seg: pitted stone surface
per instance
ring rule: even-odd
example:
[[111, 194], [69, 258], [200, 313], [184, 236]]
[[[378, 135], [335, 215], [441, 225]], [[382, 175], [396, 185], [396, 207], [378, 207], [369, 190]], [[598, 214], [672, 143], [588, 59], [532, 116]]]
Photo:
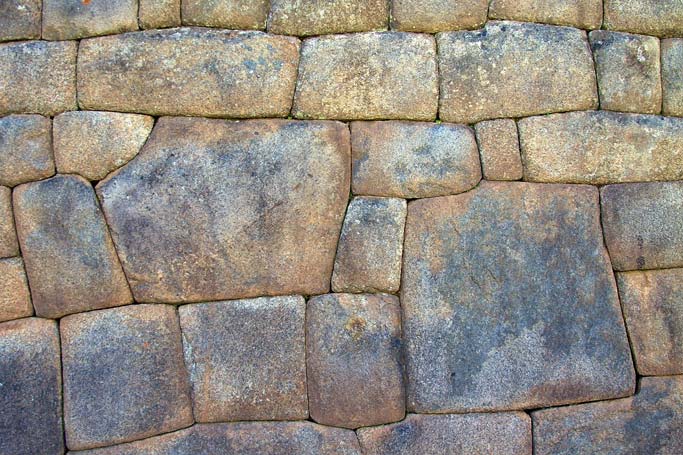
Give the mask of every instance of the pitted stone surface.
[[344, 124], [333, 122], [305, 122], [278, 120], [229, 121], [181, 118], [161, 118], [142, 152], [118, 172], [97, 185], [102, 204], [136, 300], [146, 302], [191, 302], [240, 298], [280, 294], [318, 294], [328, 292], [337, 242], [349, 193], [350, 175], [349, 132]]
[[59, 175], [50, 179], [21, 185], [14, 190], [14, 206], [17, 232], [26, 267], [36, 314], [43, 317], [58, 318], [66, 314], [132, 303], [131, 294], [93, 190], [89, 183], [80, 177]]
[[262, 30], [266, 28], [266, 21], [269, 10], [269, 0], [182, 0], [182, 13], [183, 23], [187, 25], [194, 25], [232, 29]]
[[68, 316], [60, 321], [64, 385], [64, 417], [67, 446], [73, 450], [85, 449], [131, 441], [190, 426], [193, 422], [188, 380], [183, 361], [180, 329], [175, 308], [167, 305], [135, 305], [119, 308], [95, 311]]
[[461, 123], [475, 123], [483, 120], [504, 117], [520, 117], [554, 112], [592, 109], [598, 106], [597, 88], [593, 62], [585, 33], [574, 28], [511, 22], [501, 22], [491, 21], [481, 30], [473, 31], [440, 33], [437, 38], [440, 67], [440, 88], [439, 115], [443, 121]]
[[303, 36], [382, 30], [386, 30], [389, 14], [389, 2], [384, 0], [271, 0], [271, 8], [268, 23], [268, 29], [270, 33]]
[[434, 33], [443, 31], [480, 28], [487, 21], [488, 0], [391, 0], [391, 28], [398, 31]]
[[181, 0], [139, 0], [139, 7], [138, 14], [140, 27], [144, 29], [164, 28], [171, 27], [176, 27], [181, 25]]
[[27, 39], [39, 39], [41, 35], [41, 12], [42, 0], [5, 0], [0, 3], [0, 41], [5, 41]]
[[492, 0], [489, 7], [489, 17], [493, 19], [503, 19], [519, 21], [544, 23], [570, 26], [585, 29], [598, 29], [602, 26], [603, 10], [602, 0]]
[[608, 29], [664, 37], [683, 37], [683, 3], [676, 0], [604, 0], [604, 27]]
[[302, 420], [308, 417], [305, 356], [305, 300], [299, 296], [250, 299], [180, 306], [179, 312], [184, 341], [185, 362], [189, 369], [193, 389], [194, 415], [197, 422], [209, 422], [251, 420]]
[[5, 321], [32, 316], [33, 312], [28, 284], [22, 259], [18, 258], [10, 258], [0, 259], [0, 321]]
[[422, 198], [454, 194], [466, 191], [474, 187], [482, 179], [476, 140], [471, 129], [462, 125], [410, 122], [380, 121], [378, 122], [351, 122], [353, 165], [352, 187], [354, 194], [408, 198]]
[[517, 127], [515, 121], [511, 119], [501, 119], [480, 122], [475, 125], [476, 134], [481, 160], [482, 169], [484, 178], [488, 180], [520, 180], [523, 176], [523, 168], [521, 160]]
[[78, 66], [79, 103], [83, 109], [135, 112], [154, 115], [177, 115], [242, 118], [247, 117], [286, 117], [290, 109], [297, 71], [299, 41], [295, 38], [269, 35], [259, 32], [247, 32], [190, 28], [144, 31], [84, 40], [80, 43]]
[[625, 396], [633, 393], [635, 376], [614, 280], [602, 237], [597, 189], [589, 186], [545, 185], [522, 183], [483, 182], [479, 188], [461, 195], [415, 201], [408, 205], [401, 299], [406, 350], [408, 410], [416, 412], [459, 412], [532, 408]]
[[436, 119], [438, 90], [436, 55], [436, 45], [433, 36], [398, 32], [377, 32], [308, 38], [302, 45], [297, 87], [294, 99], [293, 115], [300, 118], [361, 119], [395, 119], [432, 120]]
[[683, 71], [680, 70], [683, 68], [683, 39], [668, 39], [661, 41], [662, 74], [663, 96], [663, 115], [683, 116]]
[[42, 0], [43, 4], [42, 29], [43, 38], [49, 40], [72, 40], [92, 36], [113, 34], [136, 30], [138, 29], [137, 15], [138, 11], [138, 0], [108, 0], [104, 1], [80, 0]]
[[50, 119], [37, 115], [8, 115], [0, 119], [0, 185], [13, 186], [33, 180], [40, 180], [54, 175], [55, 171], [52, 149], [52, 125]]
[[15, 256], [19, 254], [19, 249], [16, 234], [12, 206], [11, 190], [8, 188], [0, 186], [0, 258]]
[[683, 179], [683, 119], [656, 116], [618, 113], [602, 111], [557, 114], [521, 119], [518, 124], [525, 179], [538, 182], [551, 182], [605, 184], [609, 183]]

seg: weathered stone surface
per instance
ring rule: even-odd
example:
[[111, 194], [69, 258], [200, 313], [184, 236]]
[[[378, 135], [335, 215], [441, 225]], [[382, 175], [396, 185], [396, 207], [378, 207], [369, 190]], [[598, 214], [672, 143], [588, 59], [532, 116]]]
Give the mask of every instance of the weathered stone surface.
[[72, 0], [42, 0], [43, 4], [42, 29], [42, 38], [49, 40], [72, 40], [92, 36], [113, 34], [136, 30], [138, 29], [137, 15], [138, 11], [138, 0], [108, 0], [104, 1]]
[[179, 308], [180, 318], [184, 341], [185, 362], [188, 367], [193, 388], [194, 415], [197, 422], [208, 422], [250, 420], [302, 420], [308, 417], [305, 356], [305, 301], [302, 296], [264, 298], [186, 305]]
[[54, 175], [55, 169], [52, 153], [52, 127], [50, 119], [37, 115], [9, 115], [0, 119], [0, 185], [13, 186], [29, 181], [43, 179]]
[[144, 29], [164, 28], [171, 27], [176, 27], [181, 25], [181, 0], [139, 0], [139, 9], [138, 14], [140, 27]]
[[269, 8], [269, 0], [182, 0], [182, 13], [183, 23], [187, 25], [196, 25], [240, 30], [265, 29]]
[[0, 258], [15, 256], [19, 254], [19, 251], [16, 234], [11, 199], [11, 190], [8, 188], [0, 186]]
[[624, 271], [642, 269], [683, 267], [683, 182], [646, 183], [609, 185], [601, 189], [602, 220], [606, 244], [615, 270]]
[[660, 47], [659, 40], [654, 37], [601, 30], [597, 30], [590, 33], [589, 38], [596, 65], [600, 100], [600, 108], [608, 110], [656, 114], [661, 111], [662, 93], [660, 71]]
[[375, 295], [329, 294], [311, 298], [307, 303], [306, 320], [307, 375], [308, 383], [310, 416], [318, 423], [347, 428], [384, 424], [401, 420], [405, 414], [405, 400], [401, 360], [401, 318], [398, 298], [384, 294]]
[[443, 31], [479, 28], [487, 21], [488, 0], [393, 0], [391, 11], [391, 28], [400, 31], [434, 33]]
[[599, 184], [656, 180], [672, 180], [683, 179], [683, 119], [644, 115], [618, 113], [602, 111], [557, 114], [521, 119], [518, 124], [525, 179], [538, 182], [555, 182]]
[[0, 321], [6, 321], [31, 316], [33, 312], [29, 290], [22, 259], [20, 258], [7, 258], [5, 259], [0, 259]]
[[570, 111], [597, 108], [598, 102], [597, 89], [592, 57], [585, 33], [573, 28], [511, 22], [492, 22], [487, 23], [484, 29], [476, 31], [440, 33], [437, 38], [439, 54], [440, 86], [439, 115], [442, 120], [460, 123], [474, 123], [488, 119], [504, 117], [520, 117], [562, 111]]
[[615, 284], [601, 232], [597, 188], [587, 186], [484, 182], [478, 188], [462, 195], [413, 201], [408, 206], [401, 301], [406, 348], [408, 411], [429, 413], [533, 408], [625, 396], [633, 392], [635, 377]]
[[161, 118], [142, 152], [121, 170], [98, 185], [98, 192], [136, 300], [148, 302], [190, 302], [288, 294], [318, 294], [328, 292], [337, 242], [349, 193], [350, 175], [349, 132], [344, 124], [333, 122], [305, 122], [278, 120], [257, 120], [238, 122], [218, 120], [182, 118]]
[[642, 375], [664, 375], [683, 374], [683, 269], [671, 269], [667, 270], [637, 271], [617, 273], [617, 279], [622, 306], [638, 373]]
[[188, 380], [184, 366], [180, 329], [175, 308], [167, 305], [136, 305], [119, 308], [95, 311], [68, 316], [60, 321], [62, 348], [64, 387], [64, 417], [67, 447], [77, 450], [115, 444], [143, 438], [189, 426], [193, 421]]
[[498, 413], [450, 415], [422, 415], [410, 414], [403, 422], [379, 427], [358, 429], [358, 436], [362, 450], [365, 455], [420, 455], [467, 454], [527, 455], [531, 453], [532, 440], [530, 419], [525, 413]]
[[63, 451], [60, 355], [59, 335], [56, 322], [42, 319], [30, 318], [0, 324], [0, 432], [0, 453], [10, 455], [62, 455]]
[[39, 113], [45, 115], [50, 115], [77, 108], [76, 95], [76, 66], [77, 42], [60, 42], [31, 41], [0, 44], [0, 114], [11, 113]]
[[386, 30], [389, 16], [389, 2], [382, 0], [271, 0], [271, 9], [268, 24], [268, 29], [270, 33], [304, 36], [382, 30]]
[[492, 0], [489, 9], [489, 17], [493, 19], [503, 19], [527, 22], [536, 22], [571, 26], [584, 29], [598, 29], [602, 26], [603, 9], [602, 0]]
[[57, 169], [61, 173], [73, 173], [78, 174], [90, 180], [101, 180], [112, 171], [120, 167], [137, 155], [153, 128], [154, 118], [149, 116], [111, 112], [75, 111], [62, 114], [54, 118], [53, 126], [54, 150]]
[[41, 0], [5, 0], [0, 3], [0, 41], [18, 40], [25, 39], [39, 39], [41, 35]]
[[471, 129], [462, 125], [410, 122], [380, 121], [378, 122], [355, 122], [351, 123], [353, 163], [353, 177], [352, 186], [354, 194], [410, 198], [422, 198], [460, 193], [473, 188], [481, 180], [481, 170], [475, 137]]
[[14, 189], [14, 206], [17, 232], [26, 267], [36, 314], [43, 317], [57, 318], [71, 313], [132, 303], [131, 294], [93, 190], [89, 183], [80, 177], [59, 175], [50, 179], [22, 185]]
[[660, 0], [604, 0], [604, 27], [608, 29], [664, 37], [683, 37], [683, 5], [680, 1]]
[[520, 180], [523, 176], [523, 168], [521, 160], [517, 127], [515, 121], [511, 119], [502, 119], [481, 122], [475, 125], [475, 130], [481, 158], [482, 169], [484, 178], [488, 180]]
[[642, 378], [638, 394], [633, 397], [617, 400], [585, 404], [537, 411], [532, 414], [534, 433], [533, 431], [534, 454], [543, 455], [622, 454], [648, 454], [671, 455], [683, 452], [683, 377], [663, 377], [661, 378]]
[[78, 67], [79, 101], [82, 108], [162, 115], [181, 115], [242, 118], [247, 117], [285, 117], [289, 113], [296, 80], [299, 42], [296, 38], [268, 35], [258, 32], [247, 32], [182, 28], [178, 29], [146, 31], [85, 40], [80, 43]]
[[683, 39], [670, 39], [661, 41], [662, 74], [663, 96], [663, 115], [683, 116], [683, 71], [680, 70], [683, 68]]
[[318, 37], [306, 39], [302, 46], [297, 88], [294, 99], [293, 114], [299, 118], [362, 119], [397, 119], [432, 120], [436, 119], [438, 90], [436, 56], [436, 44], [432, 36], [395, 32], [378, 32]]
[[406, 201], [402, 199], [370, 197], [356, 197], [349, 204], [339, 240], [332, 278], [332, 288], [334, 292], [395, 292], [399, 290], [404, 228], [407, 208]]

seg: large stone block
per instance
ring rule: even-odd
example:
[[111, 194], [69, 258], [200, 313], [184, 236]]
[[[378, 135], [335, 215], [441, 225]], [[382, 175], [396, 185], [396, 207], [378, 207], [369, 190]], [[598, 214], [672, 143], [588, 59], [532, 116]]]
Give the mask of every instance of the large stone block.
[[664, 37], [683, 37], [683, 3], [677, 0], [604, 0], [604, 25], [606, 29], [622, 31]]
[[196, 25], [240, 30], [265, 30], [269, 7], [269, 0], [182, 0], [182, 15], [183, 23], [187, 25]]
[[475, 125], [476, 134], [481, 160], [483, 177], [488, 180], [520, 180], [523, 176], [523, 167], [521, 161], [517, 126], [513, 119], [501, 119], [480, 122]]
[[303, 36], [386, 30], [389, 16], [389, 2], [382, 0], [271, 0], [271, 8], [268, 23], [268, 31], [272, 33]]
[[30, 181], [43, 179], [54, 175], [55, 171], [52, 148], [52, 124], [50, 119], [37, 115], [9, 115], [0, 119], [0, 185], [13, 186]]
[[13, 215], [12, 205], [11, 190], [8, 188], [0, 186], [0, 258], [15, 256], [19, 254], [19, 249], [17, 240]]
[[18, 258], [10, 258], [0, 259], [0, 321], [4, 321], [32, 316], [33, 312], [28, 284], [24, 268], [23, 261]]
[[152, 29], [159, 28], [176, 27], [181, 25], [181, 0], [139, 0], [139, 7], [138, 14], [140, 27], [144, 29]]
[[433, 33], [451, 30], [472, 29], [481, 27], [487, 21], [488, 0], [392, 0], [391, 5], [391, 28], [400, 31]]
[[679, 116], [683, 117], [683, 70], [683, 39], [669, 39], [661, 41], [662, 76], [663, 94], [663, 104], [662, 113], [666, 115]]
[[536, 22], [577, 27], [583, 29], [598, 29], [602, 26], [603, 10], [602, 0], [492, 0], [489, 7], [489, 17], [493, 19], [503, 19], [527, 22]]
[[587, 186], [484, 182], [477, 189], [461, 195], [413, 201], [408, 206], [401, 298], [406, 356], [409, 411], [430, 413], [525, 409], [626, 396], [633, 393], [635, 376], [613, 275], [602, 237], [597, 189]]
[[49, 40], [73, 40], [91, 36], [116, 34], [138, 29], [138, 0], [108, 0], [104, 1], [98, 0], [42, 0], [43, 4], [42, 27], [42, 38]]
[[182, 118], [161, 118], [142, 152], [119, 171], [98, 185], [98, 192], [136, 300], [146, 302], [191, 302], [289, 294], [318, 294], [328, 292], [337, 242], [349, 193], [350, 179], [349, 131], [344, 124], [332, 122], [304, 122], [280, 120], [257, 120], [238, 122], [218, 120]]
[[39, 39], [41, 35], [41, 14], [42, 0], [5, 0], [0, 3], [0, 41], [6, 41], [28, 39]]

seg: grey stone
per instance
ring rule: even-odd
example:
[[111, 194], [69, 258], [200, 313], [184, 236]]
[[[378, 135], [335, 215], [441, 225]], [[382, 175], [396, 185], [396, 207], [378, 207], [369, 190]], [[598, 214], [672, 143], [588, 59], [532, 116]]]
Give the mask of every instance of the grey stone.
[[0, 41], [6, 41], [26, 39], [39, 39], [41, 35], [41, 14], [42, 0], [3, 0], [0, 4]]
[[140, 27], [143, 29], [148, 29], [176, 27], [181, 25], [181, 0], [139, 0], [139, 7], [138, 14]]
[[17, 257], [11, 258], [0, 259], [0, 321], [5, 321], [32, 316], [33, 312], [28, 284], [22, 259]]
[[263, 30], [266, 26], [266, 22], [269, 10], [269, 0], [182, 0], [182, 13], [183, 23], [187, 25], [195, 25], [233, 29], [258, 29]]
[[501, 119], [480, 122], [475, 125], [476, 135], [480, 153], [483, 176], [488, 180], [520, 180], [523, 176], [523, 168], [520, 153], [518, 133], [515, 121], [511, 119]]
[[479, 28], [487, 21], [488, 0], [392, 0], [391, 5], [391, 25], [392, 29], [401, 31], [434, 33], [443, 31]]
[[13, 186], [30, 181], [43, 179], [54, 175], [55, 171], [52, 149], [52, 124], [50, 119], [37, 115], [9, 115], [0, 119], [0, 185]]
[[42, 27], [42, 38], [49, 40], [73, 40], [91, 36], [115, 34], [138, 29], [138, 0], [108, 0], [104, 1], [94, 0], [42, 0], [43, 4]]
[[11, 198], [11, 190], [8, 188], [0, 186], [0, 258], [15, 256], [19, 254], [19, 249], [16, 235]]
[[683, 69], [683, 39], [668, 39], [661, 41], [662, 74], [663, 96], [663, 107], [662, 111], [664, 115], [683, 116]]
[[585, 29], [598, 29], [602, 26], [603, 10], [602, 0], [492, 0], [489, 7], [489, 17], [493, 19], [503, 19], [527, 22], [536, 22], [570, 26]]
[[664, 37], [683, 37], [683, 3], [677, 0], [604, 0], [604, 29], [615, 30]]
[[271, 33], [303, 36], [386, 30], [389, 16], [389, 2], [382, 0], [271, 0], [271, 5], [268, 23], [268, 29]]

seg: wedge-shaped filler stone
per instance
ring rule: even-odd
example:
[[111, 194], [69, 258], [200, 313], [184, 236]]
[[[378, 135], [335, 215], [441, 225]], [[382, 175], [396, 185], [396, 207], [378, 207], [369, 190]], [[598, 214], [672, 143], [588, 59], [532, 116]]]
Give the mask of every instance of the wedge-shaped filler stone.
[[440, 117], [443, 121], [469, 124], [489, 119], [507, 117], [519, 117], [556, 112], [592, 109], [598, 106], [597, 86], [592, 57], [585, 32], [573, 28], [523, 23], [491, 21], [484, 29], [473, 31], [440, 33], [437, 38], [439, 54], [440, 82]]
[[604, 0], [604, 27], [609, 30], [615, 30], [664, 37], [683, 37], [683, 3], [676, 0]]
[[91, 36], [106, 35], [111, 35], [138, 29], [138, 0], [108, 0], [104, 1], [98, 0], [42, 0], [43, 4], [42, 27], [42, 38], [49, 40], [73, 40]]
[[602, 0], [492, 0], [489, 7], [489, 17], [493, 19], [503, 19], [527, 22], [535, 22], [570, 26], [582, 29], [598, 29], [602, 26], [603, 8]]
[[19, 249], [16, 234], [13, 214], [11, 189], [6, 187], [0, 186], [0, 258], [12, 257], [19, 254]]
[[589, 186], [545, 185], [522, 183], [484, 182], [479, 188], [461, 195], [415, 201], [409, 204], [406, 231], [401, 302], [404, 316], [404, 340], [406, 347], [408, 411], [429, 413], [524, 409], [620, 397], [631, 394], [635, 387], [633, 364], [608, 255], [603, 245], [597, 189]]
[[336, 248], [349, 192], [350, 180], [349, 132], [345, 124], [334, 122], [304, 122], [280, 120], [256, 120], [237, 122], [209, 119], [161, 118], [142, 152], [118, 172], [97, 185], [102, 204], [136, 300], [144, 302], [196, 302], [272, 295], [317, 294], [328, 292]]
[[55, 174], [55, 167], [52, 148], [52, 123], [49, 118], [38, 115], [22, 115], [16, 114], [0, 118], [0, 185], [13, 186], [30, 181], [44, 179]]
[[33, 314], [33, 310], [26, 276], [22, 259], [18, 257], [14, 258], [10, 258], [0, 259], [0, 322], [30, 316]]
[[678, 39], [669, 39], [661, 41], [661, 56], [663, 95], [663, 114], [683, 117], [683, 71], [680, 70], [683, 68], [683, 38]]
[[303, 36], [381, 30], [386, 30], [389, 16], [389, 2], [382, 0], [308, 0], [303, 2], [299, 0], [271, 0], [271, 9], [268, 27], [270, 33]]
[[295, 38], [269, 35], [259, 32], [246, 32], [189, 28], [144, 31], [84, 40], [80, 43], [78, 65], [79, 104], [83, 109], [129, 112], [157, 115], [175, 115], [242, 118], [247, 117], [286, 117], [290, 110], [297, 72], [299, 41]]

